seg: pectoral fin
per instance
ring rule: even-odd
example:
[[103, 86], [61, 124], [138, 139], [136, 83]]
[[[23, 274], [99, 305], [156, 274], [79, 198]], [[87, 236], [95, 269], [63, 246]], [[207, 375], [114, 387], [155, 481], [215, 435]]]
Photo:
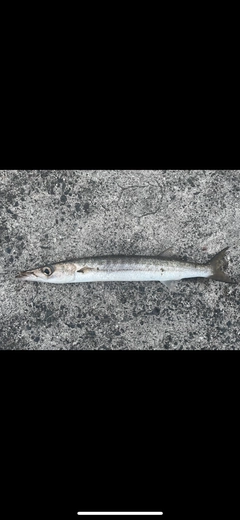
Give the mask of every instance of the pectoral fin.
[[82, 268], [77, 271], [79, 273], [85, 274], [95, 269], [93, 268], [91, 268], [87, 266], [86, 266]]

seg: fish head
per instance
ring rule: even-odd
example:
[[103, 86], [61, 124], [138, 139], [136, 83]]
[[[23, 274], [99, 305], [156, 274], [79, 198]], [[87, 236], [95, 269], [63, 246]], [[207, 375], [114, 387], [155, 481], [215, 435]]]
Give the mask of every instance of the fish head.
[[23, 271], [18, 274], [17, 278], [26, 281], [30, 281], [48, 283], [59, 283], [74, 282], [75, 278], [75, 275], [77, 268], [72, 262], [70, 263], [49, 264], [42, 267], [31, 270]]

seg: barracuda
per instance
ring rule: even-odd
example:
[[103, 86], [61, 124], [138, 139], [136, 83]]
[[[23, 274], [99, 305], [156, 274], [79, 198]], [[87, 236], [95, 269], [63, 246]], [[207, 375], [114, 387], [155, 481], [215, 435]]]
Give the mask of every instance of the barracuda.
[[234, 283], [229, 277], [221, 268], [221, 264], [228, 248], [226, 247], [207, 263], [201, 264], [168, 258], [168, 250], [157, 257], [135, 256], [109, 256], [80, 259], [73, 261], [69, 261], [53, 264], [49, 264], [43, 267], [21, 272], [17, 277], [24, 281], [42, 282], [56, 284], [93, 282], [105, 282], [116, 281], [121, 282], [142, 281], [159, 281], [168, 286], [172, 283], [182, 279], [195, 278], [210, 278], [229, 283]]

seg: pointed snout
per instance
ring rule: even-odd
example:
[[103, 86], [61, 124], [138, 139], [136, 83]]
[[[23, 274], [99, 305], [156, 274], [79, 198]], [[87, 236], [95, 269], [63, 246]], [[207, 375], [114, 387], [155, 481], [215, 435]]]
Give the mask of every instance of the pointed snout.
[[18, 279], [25, 279], [31, 276], [36, 276], [34, 272], [32, 271], [23, 271], [19, 273], [16, 277]]

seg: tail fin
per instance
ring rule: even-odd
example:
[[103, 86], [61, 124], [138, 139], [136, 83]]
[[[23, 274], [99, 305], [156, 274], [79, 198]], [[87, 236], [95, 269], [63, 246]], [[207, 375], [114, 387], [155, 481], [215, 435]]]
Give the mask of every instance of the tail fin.
[[230, 247], [226, 247], [220, 252], [212, 258], [208, 264], [212, 267], [213, 274], [208, 278], [210, 278], [216, 280], [225, 282], [230, 283], [235, 283], [222, 269], [222, 265], [226, 252], [229, 248]]

